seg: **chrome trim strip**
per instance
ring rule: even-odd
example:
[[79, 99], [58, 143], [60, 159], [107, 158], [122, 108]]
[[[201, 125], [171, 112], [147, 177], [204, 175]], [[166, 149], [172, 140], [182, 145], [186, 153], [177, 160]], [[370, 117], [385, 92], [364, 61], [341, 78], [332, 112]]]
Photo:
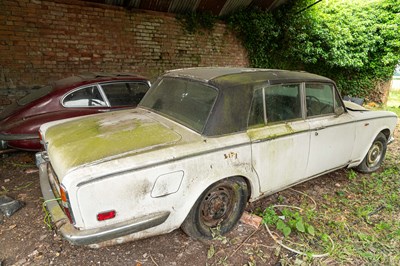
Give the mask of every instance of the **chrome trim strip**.
[[7, 141], [14, 140], [26, 140], [35, 139], [39, 139], [39, 136], [36, 134], [0, 134], [0, 139], [3, 140]]
[[388, 138], [387, 145], [388, 145], [394, 142], [395, 139], [393, 135], [390, 135], [389, 140]]
[[[249, 142], [245, 142], [247, 143], [242, 143], [224, 147], [217, 148], [212, 150], [208, 150], [200, 152], [171, 159], [160, 162], [158, 162], [143, 166], [139, 166], [135, 167], [122, 171], [116, 172], [112, 174], [100, 176], [89, 180], [83, 181], [77, 184], [78, 187], [94, 182], [120, 175], [135, 171], [143, 170], [144, 169], [162, 165], [181, 160], [194, 157], [200, 156], [204, 154], [208, 154], [214, 152], [216, 152], [228, 149], [233, 148], [239, 147], [252, 144]], [[78, 167], [77, 168], [84, 166], [82, 165]]]
[[47, 174], [47, 163], [42, 163], [40, 166], [40, 184], [46, 207], [50, 214], [54, 223], [55, 223], [63, 237], [73, 244], [78, 245], [88, 245], [113, 239], [145, 230], [159, 225], [166, 221], [170, 214], [170, 212], [159, 212], [136, 218], [135, 219], [118, 223], [101, 228], [85, 230], [79, 230], [72, 225], [62, 210], [55, 197], [50, 185]]
[[[349, 124], [361, 122], [365, 121], [369, 121], [378, 119], [389, 118], [393, 118], [397, 116], [389, 116], [389, 115], [387, 116], [378, 117], [372, 118], [368, 118], [351, 121], [346, 122], [338, 124], [334, 124], [326, 126], [323, 128], [327, 128], [339, 126]], [[307, 119], [306, 120], [307, 122], [311, 120], [312, 119], [316, 118], [320, 118], [322, 116], [317, 116], [319, 117], [310, 117]], [[315, 131], [321, 130], [318, 128], [313, 128], [315, 129], [310, 129], [310, 132]]]
[[280, 191], [283, 191], [288, 188], [293, 187], [304, 182], [314, 179], [318, 177], [344, 168], [350, 164], [348, 163], [346, 164], [344, 164], [338, 167], [333, 168], [329, 170], [327, 170], [321, 173], [313, 175], [313, 176], [306, 177], [300, 180], [299, 180], [295, 183], [293, 183], [284, 187], [285, 188], [274, 189], [276, 190], [271, 190], [261, 194], [259, 197], [252, 199], [252, 202], [256, 201], [264, 197], [271, 195]]
[[[265, 138], [237, 144], [229, 146], [222, 147], [210, 150], [199, 152], [192, 154], [167, 160], [162, 162], [154, 163], [144, 166], [140, 166], [131, 168], [126, 170], [113, 173], [114, 174], [100, 176], [92, 179], [81, 182], [77, 184], [78, 187], [82, 186], [86, 184], [102, 180], [111, 177], [131, 172], [166, 164], [189, 158], [195, 157], [210, 153], [243, 146], [250, 145], [254, 143], [258, 143], [280, 138], [285, 137], [289, 135], [300, 134], [307, 132], [312, 132], [322, 130], [319, 128], [315, 128], [313, 129], [303, 130], [294, 132], [289, 134], [285, 134], [277, 136], [268, 136]], [[367, 119], [363, 119], [341, 123], [342, 124], [335, 124], [324, 127], [324, 129], [343, 125], [378, 119], [389, 117], [395, 117], [393, 116], [386, 116], [382, 117], [372, 118]], [[304, 122], [310, 122], [307, 118]], [[215, 138], [214, 136], [209, 138]], [[83, 167], [79, 166], [75, 168]], [[108, 161], [106, 160], [101, 162]]]

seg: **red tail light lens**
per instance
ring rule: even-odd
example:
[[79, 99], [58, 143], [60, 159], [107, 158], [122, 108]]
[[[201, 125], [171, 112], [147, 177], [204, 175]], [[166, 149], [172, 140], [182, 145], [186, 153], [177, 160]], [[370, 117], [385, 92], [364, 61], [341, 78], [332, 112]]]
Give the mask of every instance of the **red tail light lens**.
[[110, 219], [115, 218], [116, 215], [116, 211], [115, 210], [111, 210], [111, 211], [104, 212], [97, 214], [97, 219], [98, 221], [102, 221]]

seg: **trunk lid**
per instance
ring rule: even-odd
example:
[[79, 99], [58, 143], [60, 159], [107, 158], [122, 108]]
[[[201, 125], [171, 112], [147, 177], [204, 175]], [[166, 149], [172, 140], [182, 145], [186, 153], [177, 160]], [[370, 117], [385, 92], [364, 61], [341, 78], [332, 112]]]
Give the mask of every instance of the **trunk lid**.
[[105, 160], [115, 157], [119, 157], [150, 150], [174, 143], [178, 142], [181, 138], [179, 134], [163, 124], [145, 115], [145, 111], [134, 109], [119, 111], [103, 114], [94, 115], [70, 120], [60, 123], [53, 123], [42, 128], [45, 130], [44, 136], [50, 161], [54, 170], [61, 181], [62, 177], [70, 170], [83, 165]]

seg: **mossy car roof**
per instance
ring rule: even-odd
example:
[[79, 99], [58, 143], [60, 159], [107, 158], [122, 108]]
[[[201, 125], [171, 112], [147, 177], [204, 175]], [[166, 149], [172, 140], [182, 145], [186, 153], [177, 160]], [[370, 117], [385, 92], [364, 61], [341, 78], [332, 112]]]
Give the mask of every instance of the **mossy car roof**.
[[216, 84], [218, 88], [225, 87], [239, 86], [241, 85], [261, 83], [266, 81], [272, 84], [276, 83], [306, 81], [316, 81], [333, 82], [333, 81], [325, 77], [310, 73], [301, 71], [294, 71], [271, 69], [245, 68], [224, 67], [199, 67], [195, 68], [190, 68], [173, 70], [166, 73], [164, 76], [187, 78], [201, 81], [212, 84]]
[[307, 82], [318, 82], [333, 83], [333, 81], [325, 77], [305, 72], [270, 69], [244, 68], [220, 67], [201, 67], [199, 68], [192, 68], [180, 69], [167, 72], [163, 77], [170, 78], [180, 78], [207, 83], [219, 90], [219, 95], [204, 129], [202, 134], [206, 136], [215, 136], [229, 134], [237, 132], [245, 131], [247, 127], [248, 112], [251, 104], [254, 88], [258, 85]]

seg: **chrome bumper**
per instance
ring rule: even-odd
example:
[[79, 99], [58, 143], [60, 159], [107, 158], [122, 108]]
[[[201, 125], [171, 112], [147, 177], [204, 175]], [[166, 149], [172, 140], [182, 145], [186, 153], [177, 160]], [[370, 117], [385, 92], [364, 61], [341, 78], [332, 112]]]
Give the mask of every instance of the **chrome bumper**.
[[77, 245], [88, 245], [98, 243], [142, 231], [161, 224], [166, 221], [170, 214], [169, 212], [164, 212], [156, 213], [104, 227], [96, 229], [84, 230], [80, 230], [76, 228], [71, 224], [58, 203], [52, 190], [48, 178], [47, 167], [48, 163], [44, 162], [39, 165], [40, 181], [41, 188], [46, 207], [50, 214], [53, 222], [54, 222], [62, 236], [71, 243]]
[[395, 140], [393, 135], [391, 135], [388, 140], [387, 142], [387, 146], [388, 145], [394, 142], [394, 140]]
[[4, 150], [7, 149], [8, 145], [7, 147], [7, 142], [4, 140], [0, 140], [0, 150]]
[[[39, 168], [40, 168], [40, 165], [48, 162], [48, 159], [47, 152], [43, 151], [44, 152], [37, 152], [35, 155], [36, 166]], [[47, 172], [47, 166], [46, 168], [46, 174]]]
[[7, 142], [9, 141], [26, 140], [30, 140], [39, 139], [38, 135], [34, 134], [0, 134], [0, 149], [3, 150], [8, 148]]
[[35, 139], [39, 139], [39, 136], [35, 134], [0, 134], [0, 139], [3, 140], [7, 141], [18, 140], [26, 140]]

